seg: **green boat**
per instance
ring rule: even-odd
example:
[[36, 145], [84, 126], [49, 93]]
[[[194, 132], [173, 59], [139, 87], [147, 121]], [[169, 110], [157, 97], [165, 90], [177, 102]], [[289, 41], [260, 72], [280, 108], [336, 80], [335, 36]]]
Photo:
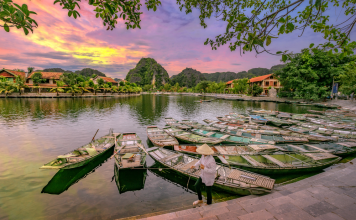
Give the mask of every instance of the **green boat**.
[[177, 120], [170, 117], [169, 118], [165, 118], [166, 125], [169, 126], [178, 128], [183, 130], [187, 130], [191, 129], [191, 127], [187, 125], [181, 123]]
[[42, 190], [41, 193], [53, 194], [58, 195], [62, 193], [67, 190], [70, 187], [76, 183], [83, 179], [92, 173], [106, 161], [113, 154], [113, 150], [114, 148], [109, 149], [109, 150], [102, 154], [94, 160], [90, 161], [89, 163], [84, 166], [76, 168], [70, 169], [62, 169], [57, 172], [48, 183]]
[[292, 119], [297, 120], [303, 121], [306, 120], [306, 116], [302, 114], [294, 114], [293, 116], [292, 114]]
[[323, 128], [319, 128], [319, 129], [312, 131], [314, 132], [325, 135], [332, 136], [336, 136], [342, 138], [351, 139], [355, 139], [356, 137], [356, 132], [354, 131], [340, 130], [336, 130]]
[[[275, 180], [268, 177], [232, 167], [231, 168], [217, 162], [216, 177], [214, 185], [214, 188], [225, 191], [230, 193], [242, 195], [253, 195], [264, 194], [270, 192], [273, 188]], [[200, 169], [196, 170], [191, 168], [199, 159], [199, 158], [173, 151], [161, 148], [154, 147], [147, 149], [150, 156], [157, 162], [164, 166], [169, 168], [173, 171], [180, 175], [184, 176], [189, 177], [191, 181], [197, 181], [200, 175]]]
[[114, 147], [115, 143], [115, 137], [112, 133], [104, 136], [89, 143], [70, 152], [59, 156], [55, 159], [43, 165], [40, 169], [71, 169], [84, 166], [93, 160], [99, 157], [106, 152], [110, 150]]
[[117, 141], [117, 145], [115, 146], [113, 158], [114, 156], [116, 164], [117, 165], [119, 169], [142, 168], [145, 166], [146, 157], [147, 155], [144, 148], [142, 144], [142, 142], [138, 135], [135, 133], [124, 133], [119, 136], [119, 137]]
[[356, 142], [338, 142], [334, 143], [331, 142], [327, 143], [312, 144], [308, 144], [294, 145], [296, 144], [290, 145], [278, 145], [278, 147], [287, 151], [296, 152], [321, 152], [333, 154], [335, 155], [344, 157], [356, 153]]
[[225, 130], [224, 133], [237, 136], [242, 137], [252, 138], [265, 140], [272, 141], [275, 143], [303, 143], [308, 142], [310, 141], [306, 138], [304, 137], [298, 137], [279, 135], [269, 135], [257, 133], [245, 132], [242, 130], [237, 131]]
[[274, 117], [270, 116], [264, 116], [264, 118], [268, 120], [267, 124], [270, 124], [278, 127], [285, 126], [290, 126], [296, 123], [293, 122], [284, 120]]
[[299, 133], [302, 134], [309, 134], [309, 132], [317, 129], [317, 127], [313, 128], [301, 127], [294, 126], [287, 128], [287, 129], [293, 132]]
[[[266, 144], [268, 145], [256, 145], [240, 146], [232, 145], [214, 146], [210, 148], [216, 153], [212, 156], [219, 160], [226, 160], [230, 165], [264, 175], [273, 176], [288, 174], [319, 171], [339, 161], [341, 158], [327, 152], [293, 152], [291, 153], [278, 146]], [[192, 155], [197, 154], [196, 150], [199, 146], [180, 145], [173, 148], [177, 151]]]
[[192, 129], [191, 131], [196, 134], [201, 135], [207, 137], [218, 139], [222, 140], [222, 144], [267, 144], [275, 144], [275, 142], [273, 141], [266, 140], [254, 138], [244, 137], [240, 137], [223, 133], [219, 132], [214, 132], [198, 129]]
[[118, 190], [120, 194], [131, 191], [138, 191], [144, 189], [144, 187], [147, 175], [147, 169], [120, 169], [115, 163], [114, 166], [114, 174], [115, 180]]
[[148, 126], [147, 129], [147, 136], [150, 141], [156, 146], [161, 147], [168, 147], [173, 146], [179, 144], [179, 143], [175, 138], [171, 136], [161, 129], [156, 126]]
[[222, 142], [223, 142], [223, 140], [216, 138], [211, 138], [205, 137], [201, 135], [192, 134], [192, 133], [175, 128], [169, 127], [167, 127], [163, 129], [164, 131], [173, 136], [180, 141], [185, 143], [204, 144], [218, 144]]

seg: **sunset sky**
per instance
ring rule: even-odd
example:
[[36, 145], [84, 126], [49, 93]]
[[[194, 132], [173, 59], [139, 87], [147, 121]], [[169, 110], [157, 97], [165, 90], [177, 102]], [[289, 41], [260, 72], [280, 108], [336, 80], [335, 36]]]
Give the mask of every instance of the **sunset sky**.
[[[19, 4], [27, 3], [30, 10], [37, 12], [33, 18], [38, 22], [39, 26], [33, 33], [26, 36], [22, 30], [12, 29], [9, 34], [0, 29], [0, 68], [12, 69], [16, 68], [25, 69], [30, 65], [37, 69], [52, 68], [58, 67], [67, 70], [80, 70], [87, 67], [99, 70], [111, 77], [124, 78], [129, 70], [143, 57], [152, 57], [168, 71], [169, 75], [176, 75], [188, 66], [204, 73], [211, 73], [221, 71], [231, 71], [236, 72], [258, 67], [269, 68], [274, 65], [280, 64], [280, 57], [266, 54], [261, 54], [256, 57], [256, 53], [248, 53], [241, 56], [239, 52], [231, 52], [226, 45], [213, 51], [209, 45], [203, 45], [207, 37], [212, 38], [219, 34], [224, 33], [226, 27], [224, 22], [218, 21], [214, 18], [208, 21], [208, 28], [204, 29], [200, 25], [198, 12], [194, 12], [188, 15], [180, 11], [174, 0], [162, 1], [162, 5], [156, 12], [144, 10], [141, 20], [142, 29], [128, 30], [121, 20], [114, 31], [106, 31], [101, 19], [96, 19], [92, 7], [85, 1], [81, 3], [80, 18], [76, 19], [67, 16], [67, 10], [62, 10], [59, 5], [53, 5], [53, 0], [13, 0]], [[318, 43], [323, 40], [321, 36], [309, 30], [300, 39], [298, 33], [280, 36], [278, 41], [274, 40], [269, 48], [273, 51], [284, 50], [288, 49], [294, 52], [298, 52], [303, 48], [308, 47], [311, 42]]]

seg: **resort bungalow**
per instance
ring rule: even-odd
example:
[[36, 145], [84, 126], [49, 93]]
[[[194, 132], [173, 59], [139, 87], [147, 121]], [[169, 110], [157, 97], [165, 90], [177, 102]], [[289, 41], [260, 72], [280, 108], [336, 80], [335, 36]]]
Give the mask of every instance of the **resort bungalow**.
[[231, 80], [231, 81], [226, 82], [226, 88], [229, 88], [227, 89], [233, 88], [233, 81], [235, 80]]
[[119, 83], [117, 82], [113, 79], [109, 77], [97, 76], [96, 77], [92, 79], [94, 83], [94, 84], [98, 84], [97, 81], [99, 78], [103, 79], [105, 83], [111, 82], [113, 86], [118, 86]]
[[[60, 76], [64, 73], [62, 72], [41, 72], [42, 76], [42, 78], [44, 81], [38, 85], [42, 88], [53, 88], [57, 86], [56, 82], [59, 80], [60, 80]], [[32, 77], [35, 72], [34, 72], [30, 74], [26, 81], [26, 85], [30, 87], [30, 88], [34, 86], [33, 83]]]
[[7, 78], [8, 81], [12, 81], [15, 82], [16, 76], [20, 76], [24, 78], [26, 77], [26, 73], [24, 72], [9, 70], [5, 69], [1, 69], [3, 70], [0, 70], [0, 76], [2, 76], [6, 78]]
[[279, 91], [279, 89], [282, 88], [282, 87], [279, 81], [274, 75], [275, 74], [267, 74], [269, 75], [264, 75], [262, 76], [251, 78], [249, 81], [250, 86], [254, 85], [258, 85], [263, 88], [262, 96], [263, 95], [268, 95], [268, 92], [271, 87], [275, 88], [278, 93]]

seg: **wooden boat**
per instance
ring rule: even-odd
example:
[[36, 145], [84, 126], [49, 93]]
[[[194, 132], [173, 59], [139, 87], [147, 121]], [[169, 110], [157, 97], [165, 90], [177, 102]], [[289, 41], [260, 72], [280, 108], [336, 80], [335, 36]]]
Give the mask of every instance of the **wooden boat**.
[[129, 191], [138, 191], [144, 189], [144, 187], [147, 175], [147, 169], [120, 169], [115, 163], [114, 166], [114, 174], [115, 180], [119, 193], [122, 194]]
[[179, 144], [179, 143], [175, 138], [171, 136], [161, 129], [156, 126], [148, 126], [146, 130], [147, 130], [147, 135], [149, 139], [155, 146], [162, 147], [166, 147], [173, 146]]
[[117, 145], [115, 146], [114, 153], [115, 162], [119, 169], [137, 168], [141, 168], [145, 166], [146, 157], [146, 153], [142, 144], [142, 142], [138, 135], [135, 133], [124, 133], [119, 136], [119, 137], [117, 141]]
[[164, 131], [173, 136], [180, 141], [185, 143], [204, 144], [218, 144], [222, 142], [224, 141], [221, 139], [215, 138], [211, 138], [205, 137], [201, 135], [192, 134], [192, 133], [179, 129], [177, 129], [170, 127], [166, 127], [168, 128], [164, 128]]
[[246, 124], [248, 123], [240, 124], [236, 123], [222, 122], [218, 122], [210, 124], [212, 126], [221, 129], [227, 129], [231, 130], [244, 129], [258, 129], [259, 127], [259, 125], [253, 124]]
[[214, 100], [212, 99], [210, 100], [205, 100], [193, 101], [196, 102], [210, 102]]
[[317, 152], [330, 153], [339, 156], [348, 156], [348, 155], [356, 153], [356, 143], [354, 142], [338, 142], [334, 143], [330, 142], [328, 143], [310, 144], [306, 144], [294, 145], [296, 144], [290, 145], [292, 144], [284, 145], [278, 145], [278, 147], [287, 151], [300, 152]]
[[[244, 195], [257, 194], [263, 194], [271, 191], [273, 188], [275, 180], [265, 176], [263, 176], [239, 169], [235, 168], [230, 168], [222, 164], [217, 163], [216, 174], [216, 180], [215, 178], [214, 188], [236, 194]], [[183, 176], [188, 176], [192, 181], [196, 181], [200, 175], [201, 170], [191, 169], [191, 168], [199, 159], [195, 157], [161, 148], [154, 148], [148, 148], [149, 155], [157, 162]]]
[[245, 120], [237, 119], [230, 117], [217, 117], [218, 120], [224, 122], [234, 123], [235, 125], [235, 123], [238, 124], [242, 124], [246, 121]]
[[207, 119], [204, 119], [203, 121], [208, 124], [219, 122], [219, 121]]
[[310, 112], [314, 114], [323, 115], [325, 114], [325, 111], [309, 110], [306, 111]]
[[221, 129], [212, 126], [208, 126], [198, 123], [191, 125], [191, 127], [195, 129], [196, 129], [198, 128], [211, 131], [218, 131]]
[[62, 169], [57, 172], [42, 190], [41, 193], [53, 194], [58, 195], [62, 193], [72, 186], [92, 173], [106, 161], [113, 153], [114, 148], [111, 148], [107, 151], [106, 151], [97, 158], [96, 159], [91, 161], [85, 165], [83, 166], [71, 169]]
[[99, 157], [107, 151], [109, 151], [115, 144], [115, 136], [110, 132], [112, 134], [106, 135], [91, 142], [68, 153], [59, 156], [55, 159], [43, 165], [40, 169], [70, 169], [80, 167], [85, 165]]
[[248, 133], [262, 134], [267, 135], [285, 135], [287, 136], [291, 134], [291, 131], [286, 131], [281, 129], [271, 130], [257, 129], [253, 129], [246, 128], [242, 129], [238, 129], [233, 131], [238, 131]]
[[296, 123], [292, 122], [276, 118], [277, 117], [267, 116], [263, 117], [268, 120], [267, 124], [270, 124], [278, 127], [285, 126], [290, 126]]
[[292, 114], [292, 119], [297, 120], [301, 120], [302, 121], [306, 120], [306, 116], [302, 114], [294, 114], [293, 116]]
[[261, 109], [263, 110], [249, 110], [250, 112], [258, 115], [262, 114], [267, 115], [275, 116], [279, 113], [278, 112], [270, 110], [265, 110]]
[[259, 115], [249, 115], [250, 118], [251, 116], [251, 120], [256, 123], [267, 124], [268, 122], [269, 121], [265, 118]]
[[337, 130], [322, 128], [318, 128], [320, 129], [314, 130], [314, 132], [325, 135], [331, 136], [335, 136], [344, 138], [348, 139], [349, 138], [355, 139], [356, 137], [356, 132], [354, 131], [341, 130]]
[[174, 119], [175, 120], [166, 120], [166, 125], [173, 127], [176, 127], [183, 130], [187, 130], [191, 129], [191, 127], [187, 125], [183, 124], [178, 121]]
[[311, 114], [303, 114], [304, 116], [308, 118], [309, 117], [315, 118], [319, 118], [320, 116], [321, 115]]
[[247, 132], [242, 131], [244, 130], [235, 131], [225, 130], [224, 132], [230, 135], [235, 135], [235, 136], [259, 139], [270, 141], [271, 141], [278, 144], [279, 143], [302, 143], [309, 142], [309, 140], [307, 138], [303, 137], [298, 137], [279, 135], [269, 135], [257, 133]]
[[289, 113], [281, 113], [279, 114], [275, 117], [282, 119], [291, 119], [292, 117], [293, 116]]
[[171, 117], [166, 117], [165, 120], [166, 124], [171, 123], [175, 123], [179, 121]]
[[302, 134], [309, 134], [309, 132], [314, 130], [317, 128], [310, 128], [302, 127], [292, 126], [288, 128], [287, 129], [293, 132], [299, 133]]
[[190, 126], [191, 127], [193, 126], [191, 125], [200, 124], [196, 121], [184, 119], [180, 122], [179, 123]]
[[308, 118], [307, 120], [312, 123], [326, 128], [338, 129], [355, 130], [356, 130], [356, 128], [354, 124], [340, 123], [341, 122], [328, 121], [320, 119], [318, 119]]
[[262, 143], [269, 144], [275, 144], [275, 142], [273, 141], [266, 140], [254, 138], [246, 137], [240, 137], [219, 132], [215, 132], [207, 131], [199, 129], [192, 129], [191, 131], [196, 134], [201, 135], [207, 137], [214, 138], [222, 140], [222, 144], [264, 144]]

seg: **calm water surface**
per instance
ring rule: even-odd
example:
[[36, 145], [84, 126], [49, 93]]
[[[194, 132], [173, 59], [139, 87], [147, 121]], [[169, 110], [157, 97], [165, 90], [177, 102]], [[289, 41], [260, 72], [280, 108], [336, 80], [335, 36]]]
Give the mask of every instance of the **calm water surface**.
[[[126, 173], [121, 174], [120, 191], [114, 178], [115, 172], [113, 160], [107, 159], [109, 155], [105, 155], [97, 161], [83, 168], [68, 171], [48, 170], [38, 168], [59, 155], [66, 153], [87, 143], [91, 140], [97, 129], [100, 129], [97, 137], [104, 135], [112, 128], [117, 132], [136, 132], [147, 146], [151, 146], [146, 136], [146, 126], [151, 125], [165, 126], [164, 117], [173, 117], [179, 120], [184, 119], [196, 120], [202, 123], [203, 118], [215, 119], [231, 112], [245, 113], [248, 109], [264, 109], [300, 113], [304, 113], [309, 109], [319, 109], [314, 107], [268, 102], [249, 102], [218, 100], [208, 103], [195, 103], [201, 98], [192, 96], [144, 95], [136, 97], [117, 98], [49, 99], [0, 99], [0, 219], [112, 219], [132, 216], [189, 206], [197, 197], [193, 190], [193, 183], [189, 183], [188, 190], [186, 189], [188, 180], [177, 176], [167, 170], [160, 171], [156, 170], [144, 172], [139, 172], [133, 177]], [[140, 182], [146, 177], [142, 190], [132, 191], [128, 188], [121, 188], [132, 186], [129, 181]], [[213, 201], [237, 197], [219, 192], [213, 192]], [[147, 160], [147, 166], [157, 166], [149, 156]], [[121, 178], [126, 175], [131, 178]]]

